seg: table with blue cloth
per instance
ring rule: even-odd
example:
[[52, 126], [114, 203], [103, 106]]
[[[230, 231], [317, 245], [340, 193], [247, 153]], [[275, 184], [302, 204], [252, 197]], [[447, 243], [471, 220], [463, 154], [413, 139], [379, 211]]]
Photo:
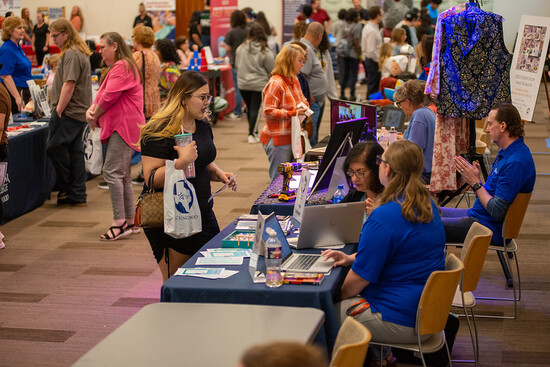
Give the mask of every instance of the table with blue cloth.
[[[6, 180], [0, 190], [0, 198], [3, 202], [3, 223], [20, 216], [42, 205], [48, 198], [54, 186], [56, 177], [54, 168], [46, 153], [46, 145], [48, 134], [48, 124], [40, 126], [34, 126], [30, 125], [17, 135], [8, 136], [8, 167]], [[9, 128], [27, 125], [28, 123], [14, 122]]]
[[[330, 275], [326, 276], [320, 285], [295, 285], [285, 284], [279, 288], [269, 288], [263, 283], [253, 283], [249, 273], [249, 258], [245, 258], [241, 266], [219, 266], [231, 270], [238, 270], [238, 273], [227, 278], [214, 280], [187, 276], [173, 276], [164, 283], [161, 290], [161, 302], [188, 302], [211, 303], [222, 303], [310, 307], [322, 310], [325, 314], [325, 322], [318, 334], [315, 342], [331, 351], [340, 327], [334, 305], [334, 300], [339, 296], [341, 285], [347, 272], [346, 268], [338, 267], [333, 269]], [[183, 267], [188, 268], [194, 267], [198, 257], [201, 257], [200, 251], [221, 247], [222, 239], [229, 235], [235, 228], [236, 224], [232, 223], [224, 229], [191, 258]], [[346, 245], [343, 251], [350, 254], [356, 250], [356, 245]], [[320, 253], [320, 249], [299, 250], [302, 253]]]

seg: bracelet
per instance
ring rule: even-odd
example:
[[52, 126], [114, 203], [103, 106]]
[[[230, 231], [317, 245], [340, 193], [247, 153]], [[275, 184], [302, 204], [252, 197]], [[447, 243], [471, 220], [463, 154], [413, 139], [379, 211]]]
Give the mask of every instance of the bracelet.
[[472, 186], [471, 185], [473, 192], [475, 192], [481, 188], [482, 187], [484, 186], [479, 182], [477, 183]]

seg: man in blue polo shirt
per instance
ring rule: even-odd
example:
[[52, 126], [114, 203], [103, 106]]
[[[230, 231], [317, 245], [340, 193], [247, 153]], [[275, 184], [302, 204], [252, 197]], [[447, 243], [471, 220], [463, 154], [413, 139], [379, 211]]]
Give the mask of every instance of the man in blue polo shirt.
[[493, 231], [492, 244], [503, 246], [502, 233], [502, 225], [509, 207], [519, 193], [528, 193], [533, 191], [536, 177], [535, 165], [529, 148], [525, 145], [523, 124], [518, 110], [511, 103], [503, 103], [493, 107], [489, 114], [486, 132], [490, 134], [492, 142], [496, 144], [501, 148], [493, 164], [485, 185], [481, 185], [481, 178], [480, 165], [476, 162], [472, 165], [462, 157], [455, 157], [456, 169], [471, 187], [477, 197], [472, 209], [441, 208], [442, 221], [446, 232], [447, 242], [456, 243], [463, 242], [471, 225], [475, 220]]

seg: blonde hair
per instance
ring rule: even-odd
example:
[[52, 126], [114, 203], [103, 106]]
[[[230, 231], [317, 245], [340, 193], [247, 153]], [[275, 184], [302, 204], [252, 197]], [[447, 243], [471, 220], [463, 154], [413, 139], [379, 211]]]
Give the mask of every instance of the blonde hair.
[[81, 8], [80, 7], [75, 5], [75, 6], [72, 7], [77, 9], [77, 14], [75, 15], [72, 14], [72, 9], [71, 12], [71, 18], [69, 19], [73, 20], [71, 19], [77, 16], [80, 17], [82, 27], [84, 24], [84, 20]]
[[57, 67], [58, 64], [61, 58], [61, 54], [57, 53], [58, 54], [52, 54], [47, 61], [47, 64], [50, 68]]
[[86, 44], [82, 39], [78, 33], [67, 19], [61, 18], [54, 21], [48, 28], [53, 29], [59, 32], [67, 32], [67, 38], [61, 48], [63, 53], [70, 48], [74, 50], [78, 50], [85, 54], [85, 55], [90, 56], [92, 53]]
[[153, 47], [155, 40], [155, 35], [151, 27], [146, 26], [142, 25], [138, 25], [133, 29], [133, 33], [134, 41], [142, 46], [147, 49]]
[[295, 342], [276, 341], [250, 347], [244, 354], [241, 359], [241, 364], [245, 367], [322, 367], [329, 366], [322, 351], [319, 347], [312, 345], [305, 345]]
[[407, 140], [400, 140], [390, 145], [386, 151], [384, 158], [392, 172], [392, 176], [380, 197], [377, 205], [382, 205], [392, 201], [397, 202], [401, 204], [401, 213], [406, 220], [412, 223], [428, 223], [432, 220], [433, 216], [429, 190], [424, 186], [421, 180], [421, 176], [424, 162], [423, 152], [419, 146], [412, 142]]
[[386, 42], [381, 45], [379, 63], [379, 70], [381, 71], [386, 60], [393, 56], [393, 45], [390, 43]]
[[6, 41], [11, 38], [15, 29], [21, 25], [25, 26], [24, 25], [24, 21], [20, 18], [12, 15], [12, 16], [6, 18], [2, 24], [2, 34], [1, 32], [2, 41]]
[[294, 64], [298, 57], [302, 56], [307, 57], [307, 53], [304, 49], [299, 46], [295, 44], [289, 44], [282, 49], [277, 55], [275, 59], [274, 67], [271, 75], [280, 75], [288, 78], [292, 78], [296, 76], [294, 69]]
[[[185, 116], [188, 112], [187, 101], [195, 91], [208, 84], [208, 82], [200, 73], [193, 71], [184, 71], [180, 76], [170, 91], [165, 101], [163, 102], [159, 111], [152, 116], [148, 123], [141, 128], [140, 137], [140, 143], [149, 139], [161, 140], [159, 139], [170, 138], [181, 133], [181, 124]], [[210, 119], [209, 113], [205, 119], [208, 124]]]

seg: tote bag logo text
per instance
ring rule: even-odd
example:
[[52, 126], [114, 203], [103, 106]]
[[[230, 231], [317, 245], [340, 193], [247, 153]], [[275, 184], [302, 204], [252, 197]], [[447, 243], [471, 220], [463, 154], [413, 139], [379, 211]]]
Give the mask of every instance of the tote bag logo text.
[[180, 180], [175, 183], [173, 188], [173, 192], [175, 204], [177, 211], [183, 214], [188, 214], [193, 204], [194, 200], [194, 196], [190, 188], [185, 180]]

